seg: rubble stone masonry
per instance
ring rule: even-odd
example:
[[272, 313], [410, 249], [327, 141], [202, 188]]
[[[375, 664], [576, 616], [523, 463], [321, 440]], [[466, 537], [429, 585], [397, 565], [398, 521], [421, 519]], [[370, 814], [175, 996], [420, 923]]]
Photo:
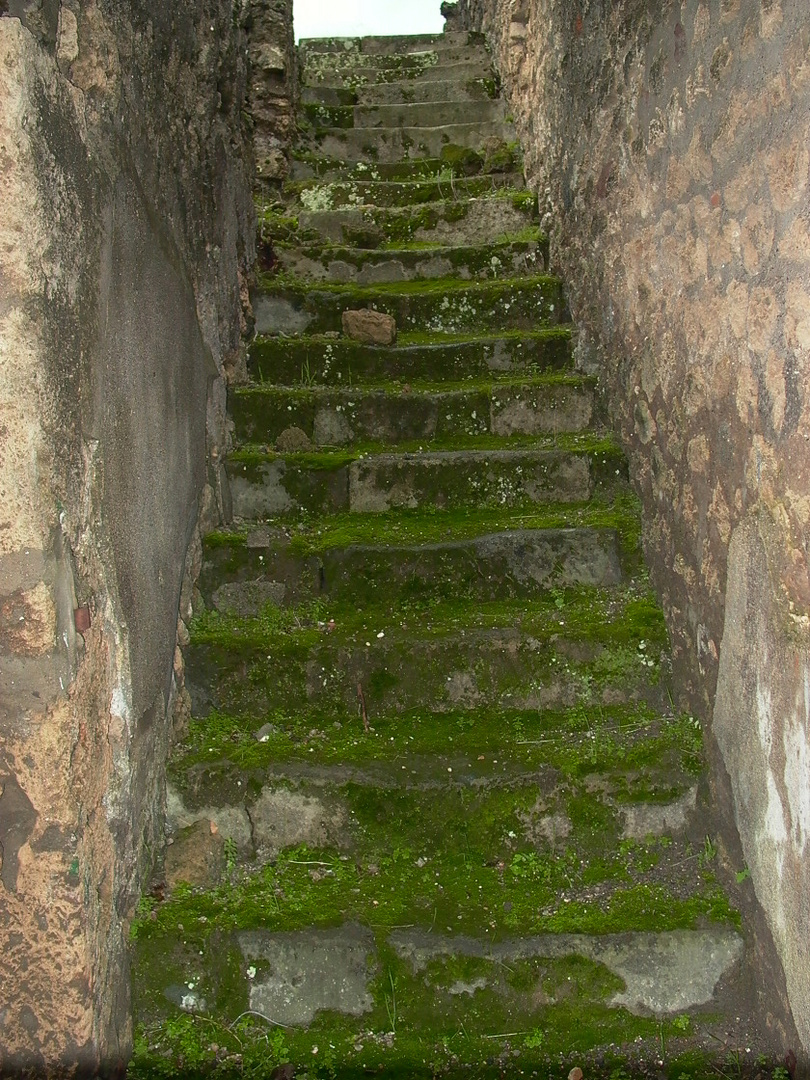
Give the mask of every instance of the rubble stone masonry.
[[[763, 1010], [789, 1045], [797, 1032], [805, 1059], [810, 1051], [810, 677], [810, 239], [810, 25], [803, 0], [614, 0], [461, 0], [460, 17], [488, 35], [526, 151], [528, 177], [547, 209], [553, 261], [566, 280], [572, 313], [579, 327], [578, 362], [598, 375], [631, 461], [633, 478], [644, 504], [646, 551], [669, 621], [676, 657], [675, 684], [685, 704], [706, 719], [714, 753], [714, 797], [733, 817], [767, 928], [761, 928]], [[772, 979], [767, 973], [768, 953], [779, 958]]]

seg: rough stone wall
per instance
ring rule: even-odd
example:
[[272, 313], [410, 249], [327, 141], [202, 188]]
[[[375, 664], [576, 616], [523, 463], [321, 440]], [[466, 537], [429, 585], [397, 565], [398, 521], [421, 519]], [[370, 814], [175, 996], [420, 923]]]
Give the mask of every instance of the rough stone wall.
[[252, 132], [255, 161], [254, 183], [259, 194], [269, 193], [287, 176], [289, 169], [289, 151], [295, 132], [295, 114], [297, 86], [296, 54], [294, 41], [292, 0], [247, 0], [248, 8], [247, 24], [251, 70], [249, 93], [249, 107], [253, 128]]
[[221, 461], [226, 438], [225, 383], [243, 368], [243, 302], [253, 261], [254, 223], [242, 120], [248, 78], [243, 8], [237, 0], [7, 0], [0, 16], [0, 1071], [114, 1070], [127, 1058], [130, 1044], [127, 926], [143, 879], [162, 843], [164, 765], [181, 659], [175, 647], [187, 549], [192, 570], [199, 529], [228, 511]]
[[[564, 275], [578, 328], [580, 365], [598, 372], [644, 503], [646, 551], [670, 624], [681, 699], [707, 720], [714, 759], [714, 797], [732, 807], [745, 859], [785, 974], [783, 981], [806, 1057], [810, 1050], [810, 938], [807, 933], [810, 886], [810, 585], [807, 556], [810, 519], [810, 200], [810, 26], [803, 0], [505, 0], [460, 0], [466, 26], [487, 32], [527, 153], [527, 175], [546, 204], [555, 266]], [[780, 976], [762, 986], [763, 1009], [778, 1026]], [[766, 933], [758, 935], [765, 969]]]

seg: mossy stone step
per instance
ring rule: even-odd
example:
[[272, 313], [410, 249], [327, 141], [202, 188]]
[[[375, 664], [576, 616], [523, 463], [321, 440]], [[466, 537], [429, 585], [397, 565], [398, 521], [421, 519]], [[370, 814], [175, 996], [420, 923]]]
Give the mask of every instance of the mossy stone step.
[[273, 278], [262, 278], [253, 304], [258, 334], [295, 333], [318, 334], [341, 331], [343, 311], [369, 307], [394, 317], [398, 330], [439, 333], [507, 329], [530, 330], [559, 323], [565, 315], [561, 281], [550, 275], [536, 275], [509, 279], [469, 282], [452, 279], [441, 279], [365, 287], [324, 283], [305, 284], [293, 281], [279, 285]]
[[[512, 238], [537, 227], [537, 200], [526, 191], [493, 190], [491, 194], [472, 198], [447, 198], [422, 204], [389, 207], [359, 206], [339, 209], [299, 210], [294, 214], [267, 212], [260, 215], [260, 235], [267, 240], [310, 242], [324, 239], [339, 244], [347, 244], [367, 249], [379, 248], [383, 243], [429, 242], [447, 245], [476, 245], [500, 242], [505, 237]], [[452, 196], [449, 184], [446, 195]]]
[[474, 246], [449, 246], [416, 242], [412, 247], [368, 250], [330, 244], [303, 244], [277, 242], [273, 245], [280, 269], [288, 275], [309, 280], [364, 285], [444, 278], [458, 278], [463, 280], [500, 278], [536, 273], [548, 268], [548, 241], [538, 232], [538, 239], [517, 240]]
[[312, 52], [304, 56], [300, 67], [302, 85], [310, 85], [313, 78], [326, 71], [347, 75], [364, 70], [380, 71], [394, 75], [406, 75], [411, 72], [420, 72], [441, 64], [441, 68], [461, 64], [477, 64], [491, 68], [491, 60], [485, 46], [478, 44], [457, 44], [440, 42], [441, 48], [430, 46], [410, 51], [375, 53], [346, 49], [330, 53]]
[[279, 604], [298, 604], [310, 598], [375, 606], [383, 596], [392, 603], [426, 597], [491, 600], [536, 595], [543, 590], [561, 590], [573, 586], [614, 586], [623, 580], [618, 537], [613, 529], [575, 528], [507, 531], [465, 539], [415, 545], [366, 543], [325, 550], [318, 556], [297, 556], [291, 553], [289, 541], [271, 542], [264, 548], [237, 543], [230, 549], [220, 545], [206, 557], [198, 586], [206, 603], [222, 613], [259, 615], [269, 594]]
[[[353, 209], [362, 206], [388, 207], [401, 206], [419, 206], [427, 203], [444, 202], [487, 196], [503, 188], [524, 189], [522, 175], [513, 172], [497, 173], [468, 177], [453, 177], [450, 167], [440, 168], [433, 177], [408, 181], [359, 179], [339, 181], [327, 181], [314, 179], [284, 183], [283, 195], [294, 200], [299, 210]], [[531, 206], [532, 200], [526, 200]]]
[[562, 372], [571, 367], [571, 325], [563, 324], [531, 332], [467, 336], [434, 334], [410, 336], [400, 334], [396, 346], [367, 346], [346, 338], [315, 336], [294, 338], [258, 337], [249, 346], [248, 369], [252, 378], [260, 382], [271, 380], [282, 385], [362, 385], [369, 382], [400, 380], [407, 383], [424, 379], [438, 382], [481, 378], [495, 374]]
[[[489, 826], [488, 835], [479, 827], [467, 825], [465, 840], [481, 852], [481, 865], [491, 860], [495, 850], [507, 862], [517, 847], [525, 849], [514, 865], [537, 862], [535, 878], [540, 883], [543, 869], [538, 849], [548, 858], [556, 855], [568, 870], [575, 854], [588, 866], [591, 888], [601, 869], [604, 894], [610, 873], [629, 883], [628, 841], [645, 841], [655, 850], [655, 840], [665, 837], [671, 847], [676, 837], [683, 838], [695, 811], [697, 791], [694, 777], [681, 768], [676, 750], [663, 738], [651, 739], [647, 754], [629, 745], [635, 768], [610, 766], [604, 774], [591, 766], [590, 777], [599, 777], [599, 785], [544, 764], [529, 770], [498, 751], [475, 755], [454, 752], [451, 729], [445, 729], [447, 753], [425, 756], [412, 752], [404, 741], [392, 735], [400, 753], [355, 763], [325, 764], [318, 760], [322, 743], [330, 738], [329, 732], [316, 728], [296, 758], [239, 766], [226, 757], [174, 763], [168, 796], [169, 822], [172, 833], [202, 820], [214, 821], [226, 839], [232, 839], [245, 862], [277, 857], [285, 846], [316, 841], [373, 863], [380, 854], [380, 838], [355, 824], [354, 804], [388, 797], [408, 821], [398, 833], [398, 845], [422, 852], [424, 862], [441, 859], [442, 848], [452, 850], [454, 841], [432, 836], [437, 818], [456, 828], [464, 800]], [[339, 729], [340, 741], [369, 746], [371, 755], [383, 739], [376, 727], [365, 732], [359, 717], [347, 718]], [[635, 774], [662, 796], [651, 800], [621, 801]], [[699, 875], [681, 883], [673, 873], [670, 884], [680, 883], [683, 895], [700, 895], [705, 884]], [[297, 823], [284, 820], [283, 810], [309, 808]], [[638, 822], [649, 824], [647, 836], [638, 837]], [[579, 748], [583, 769], [587, 758], [587, 746]], [[659, 761], [654, 761], [654, 750], [666, 747]], [[313, 835], [312, 818], [318, 819], [319, 835]], [[601, 834], [597, 851], [594, 834], [597, 823]]]
[[386, 66], [355, 66], [338, 71], [333, 67], [319, 63], [307, 70], [302, 81], [302, 87], [358, 90], [366, 87], [391, 85], [401, 87], [405, 92], [409, 88], [413, 89], [423, 82], [434, 82], [439, 77], [450, 82], [457, 83], [480, 79], [489, 80], [495, 78], [490, 60], [482, 58], [457, 62], [437, 67], [438, 57], [434, 51], [423, 55], [415, 55]]
[[316, 446], [345, 446], [360, 442], [378, 442], [390, 445], [408, 441], [448, 439], [462, 432], [469, 435], [484, 434], [507, 437], [515, 435], [550, 435], [584, 431], [592, 422], [595, 407], [593, 379], [571, 377], [565, 381], [555, 378], [522, 382], [487, 384], [449, 391], [387, 390], [292, 388], [262, 386], [238, 388], [232, 395], [230, 405], [236, 443], [273, 445], [281, 433], [292, 425], [302, 429]]
[[[340, 159], [323, 156], [304, 151], [297, 151], [292, 154], [290, 180], [297, 181], [315, 178], [352, 181], [356, 180], [405, 181], [433, 180], [448, 167], [448, 162], [438, 157], [375, 163], [371, 164], [363, 162], [348, 163]], [[512, 157], [505, 165], [505, 171], [514, 171], [519, 158], [517, 144], [511, 144]], [[485, 172], [485, 155], [481, 153], [479, 172]], [[475, 162], [470, 157], [468, 168]], [[473, 175], [469, 172], [455, 175]], [[499, 169], [503, 167], [499, 160]]]
[[[645, 651], [647, 639], [640, 634], [631, 641], [619, 614], [604, 628], [566, 627], [566, 621], [546, 611], [535, 629], [523, 630], [513, 624], [477, 628], [465, 620], [453, 627], [434, 628], [434, 610], [414, 608], [403, 627], [394, 611], [368, 611], [366, 632], [343, 632], [341, 622], [333, 633], [264, 634], [260, 618], [252, 632], [250, 620], [221, 618], [213, 623], [208, 633], [196, 633], [186, 652], [186, 682], [195, 716], [204, 717], [213, 710], [229, 715], [268, 716], [272, 711], [309, 707], [329, 711], [358, 710], [358, 684], [369, 716], [424, 707], [436, 713], [463, 708], [561, 709], [587, 703], [612, 705], [641, 702], [663, 709], [666, 691], [659, 676], [659, 661]], [[607, 628], [615, 633], [613, 641], [604, 641]]]
[[[468, 101], [446, 100], [433, 102], [391, 103], [376, 105], [327, 105], [323, 103], [309, 103], [302, 106], [303, 117], [317, 130], [332, 128], [349, 129], [434, 128], [468, 123], [471, 110]], [[505, 106], [501, 100], [486, 98], [475, 103], [474, 111], [477, 122], [502, 122], [505, 116]]]
[[432, 127], [424, 127], [357, 129], [325, 128], [319, 131], [308, 133], [302, 144], [305, 149], [323, 156], [341, 158], [349, 163], [364, 162], [370, 163], [400, 160], [404, 158], [435, 158], [440, 156], [442, 148], [450, 144], [480, 151], [489, 140], [496, 139], [509, 144], [515, 140], [514, 128], [510, 122], [482, 120]]
[[626, 486], [626, 463], [622, 454], [609, 445], [594, 447], [574, 444], [572, 449], [494, 449], [431, 450], [397, 453], [377, 452], [358, 457], [355, 453], [279, 454], [243, 451], [232, 454], [227, 465], [235, 516], [246, 519], [264, 519], [278, 514], [351, 512], [380, 513], [399, 508], [434, 507], [449, 510], [465, 507], [526, 507], [551, 502], [579, 502]]
[[493, 74], [488, 77], [468, 78], [453, 78], [443, 77], [434, 81], [418, 80], [408, 80], [397, 83], [386, 83], [356, 88], [320, 86], [306, 87], [302, 90], [301, 99], [304, 104], [322, 104], [330, 106], [377, 105], [400, 103], [450, 101], [480, 102], [498, 97], [498, 82]]
[[303, 62], [314, 56], [344, 56], [348, 54], [373, 55], [407, 55], [431, 50], [444, 53], [448, 50], [463, 47], [485, 47], [485, 38], [481, 33], [465, 30], [431, 34], [349, 37], [302, 38], [299, 43], [299, 54]]

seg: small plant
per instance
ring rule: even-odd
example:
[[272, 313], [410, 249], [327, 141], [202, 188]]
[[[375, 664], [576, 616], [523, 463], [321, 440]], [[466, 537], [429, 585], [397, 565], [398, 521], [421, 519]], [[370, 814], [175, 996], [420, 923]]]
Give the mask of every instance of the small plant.
[[389, 968], [388, 975], [391, 993], [385, 992], [385, 1003], [391, 1032], [396, 1032], [397, 1020], [396, 983], [391, 968]]
[[237, 864], [238, 850], [235, 840], [231, 837], [227, 837], [224, 842], [224, 850], [226, 870], [227, 874], [232, 874]]
[[310, 369], [309, 359], [307, 357], [302, 364], [301, 369], [301, 385], [307, 387], [311, 387], [315, 384], [315, 379]]
[[672, 1020], [672, 1025], [676, 1032], [684, 1035], [688, 1033], [691, 1027], [691, 1020], [689, 1016], [685, 1014], [680, 1014]]
[[528, 1034], [524, 1040], [524, 1047], [528, 1049], [540, 1050], [545, 1042], [545, 1034], [541, 1029], [535, 1028]]
[[750, 878], [751, 874], [750, 868], [746, 865], [740, 870], [735, 873], [736, 882], [740, 884], [749, 878]]
[[698, 862], [700, 866], [705, 866], [716, 858], [717, 854], [717, 846], [707, 834], [702, 849], [698, 855]]
[[510, 872], [520, 880], [528, 880], [549, 882], [551, 878], [551, 868], [541, 857], [534, 852], [519, 852], [514, 855], [510, 864]]

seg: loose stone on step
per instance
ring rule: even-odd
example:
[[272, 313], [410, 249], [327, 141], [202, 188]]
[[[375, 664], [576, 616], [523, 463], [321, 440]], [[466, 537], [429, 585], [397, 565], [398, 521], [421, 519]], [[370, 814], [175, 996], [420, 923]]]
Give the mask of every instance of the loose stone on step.
[[397, 332], [396, 323], [393, 317], [384, 313], [366, 309], [344, 311], [342, 315], [342, 325], [344, 334], [354, 340], [364, 344], [391, 345], [395, 343]]

